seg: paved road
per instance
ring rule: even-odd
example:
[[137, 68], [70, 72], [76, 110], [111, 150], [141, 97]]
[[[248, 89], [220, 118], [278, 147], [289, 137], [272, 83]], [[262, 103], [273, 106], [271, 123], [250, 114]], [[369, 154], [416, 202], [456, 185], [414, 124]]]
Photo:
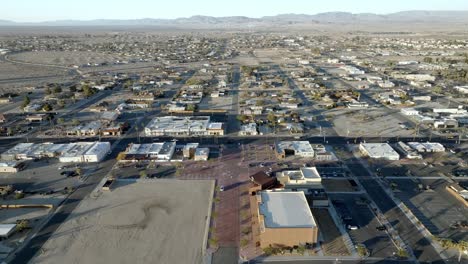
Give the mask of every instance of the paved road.
[[406, 244], [411, 247], [419, 263], [445, 263], [430, 243], [416, 228], [376, 181], [371, 176], [367, 170], [355, 157], [347, 161], [347, 165], [351, 172], [356, 176], [371, 198], [373, 200], [390, 223], [395, 229]]

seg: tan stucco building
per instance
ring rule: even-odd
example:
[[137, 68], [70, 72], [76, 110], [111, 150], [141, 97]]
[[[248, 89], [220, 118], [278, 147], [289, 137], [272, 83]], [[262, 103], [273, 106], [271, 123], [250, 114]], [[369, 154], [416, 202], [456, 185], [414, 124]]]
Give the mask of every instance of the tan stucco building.
[[257, 192], [256, 201], [253, 206], [253, 216], [258, 218], [258, 225], [260, 229], [260, 247], [265, 248], [270, 246], [275, 247], [292, 247], [298, 245], [303, 245], [307, 243], [312, 244], [317, 244], [318, 228], [307, 201], [304, 192], [267, 191]]

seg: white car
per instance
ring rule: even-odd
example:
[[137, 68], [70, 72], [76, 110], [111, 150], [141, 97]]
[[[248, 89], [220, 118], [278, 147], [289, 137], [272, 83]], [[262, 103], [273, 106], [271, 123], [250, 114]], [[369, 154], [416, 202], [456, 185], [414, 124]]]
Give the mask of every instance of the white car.
[[219, 189], [221, 192], [224, 191], [224, 186], [220, 186]]
[[348, 225], [348, 229], [351, 230], [356, 230], [359, 228], [357, 226], [353, 225]]

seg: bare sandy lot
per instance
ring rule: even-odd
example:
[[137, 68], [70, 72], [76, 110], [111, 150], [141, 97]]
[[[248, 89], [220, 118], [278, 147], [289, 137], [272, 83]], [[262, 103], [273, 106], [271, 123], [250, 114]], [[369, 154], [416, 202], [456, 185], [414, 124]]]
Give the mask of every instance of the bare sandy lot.
[[146, 180], [144, 181], [120, 181], [116, 184], [111, 192], [96, 192], [81, 202], [77, 208], [44, 245], [42, 253], [34, 258], [31, 263], [151, 263], [168, 264], [172, 263], [185, 264], [201, 263], [205, 229], [214, 185], [214, 181]]
[[60, 66], [79, 65], [90, 63], [115, 62], [116, 60], [123, 59], [112, 55], [95, 52], [90, 52], [78, 51], [74, 52], [66, 51], [41, 51], [39, 52], [25, 52], [17, 54], [11, 55], [10, 54], [9, 58], [15, 61], [43, 64], [60, 65]]

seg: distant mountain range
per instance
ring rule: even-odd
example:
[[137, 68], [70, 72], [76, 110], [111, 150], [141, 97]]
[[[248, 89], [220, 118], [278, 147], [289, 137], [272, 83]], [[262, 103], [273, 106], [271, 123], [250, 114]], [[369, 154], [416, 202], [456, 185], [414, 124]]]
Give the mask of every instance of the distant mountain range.
[[379, 23], [401, 24], [402, 23], [425, 23], [429, 24], [440, 23], [444, 24], [451, 23], [463, 24], [468, 23], [468, 11], [405, 11], [391, 14], [382, 15], [370, 13], [362, 13], [356, 14], [344, 12], [333, 12], [321, 13], [313, 15], [299, 14], [284, 14], [273, 16], [267, 16], [259, 18], [253, 18], [241, 16], [222, 17], [200, 16], [193, 16], [188, 18], [166, 19], [157, 19], [149, 18], [128, 20], [106, 19], [89, 20], [85, 21], [81, 20], [65, 20], [38, 22], [34, 23], [16, 22], [4, 20], [0, 20], [0, 26], [141, 26], [182, 27], [212, 27], [227, 28], [264, 26], [267, 25], [278, 26], [300, 24], [356, 24]]

